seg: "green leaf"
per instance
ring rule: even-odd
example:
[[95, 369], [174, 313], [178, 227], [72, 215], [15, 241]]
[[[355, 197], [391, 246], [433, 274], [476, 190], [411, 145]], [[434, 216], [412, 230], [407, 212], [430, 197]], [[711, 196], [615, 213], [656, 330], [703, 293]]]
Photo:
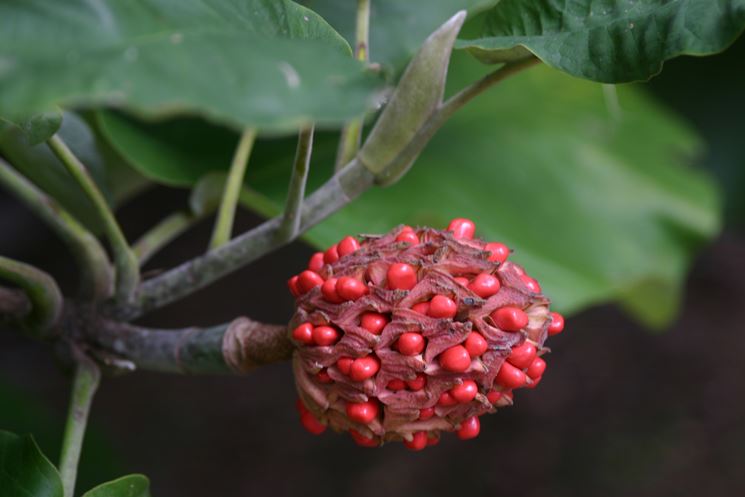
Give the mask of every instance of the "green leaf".
[[62, 122], [62, 112], [58, 110], [48, 112], [34, 115], [24, 120], [17, 122], [13, 122], [0, 118], [0, 133], [7, 126], [14, 126], [19, 128], [23, 132], [27, 145], [35, 145], [45, 141], [56, 133], [60, 127]]
[[[370, 61], [383, 65], [390, 72], [396, 73], [405, 66], [409, 59], [420, 47], [422, 43], [435, 29], [460, 10], [467, 10], [469, 17], [496, 4], [498, 0], [373, 0], [371, 4], [370, 35]], [[356, 0], [307, 0], [303, 2], [321, 15], [353, 45], [355, 38]]]
[[30, 435], [19, 436], [12, 433], [0, 430], [0, 489], [3, 497], [63, 497], [63, 486], [59, 475], [56, 469], [42, 453]]
[[151, 117], [194, 112], [238, 127], [257, 126], [264, 130], [290, 130], [314, 120], [323, 126], [337, 124], [361, 113], [374, 104], [382, 82], [351, 57], [349, 45], [317, 14], [288, 0], [113, 0], [105, 3], [82, 0], [9, 0], [0, 4], [0, 114], [12, 119], [48, 109], [55, 104], [66, 106], [119, 106]]
[[578, 77], [602, 82], [613, 83], [646, 80], [660, 72], [664, 61], [682, 55], [705, 55], [725, 50], [745, 28], [745, 0], [576, 0], [569, 3], [550, 0], [503, 0], [487, 14], [482, 34], [478, 39], [460, 41], [457, 47], [467, 49], [483, 62], [491, 64], [511, 61], [534, 54], [549, 65]]
[[150, 497], [149, 485], [149, 481], [146, 476], [138, 474], [131, 474], [99, 485], [85, 493], [82, 497]]

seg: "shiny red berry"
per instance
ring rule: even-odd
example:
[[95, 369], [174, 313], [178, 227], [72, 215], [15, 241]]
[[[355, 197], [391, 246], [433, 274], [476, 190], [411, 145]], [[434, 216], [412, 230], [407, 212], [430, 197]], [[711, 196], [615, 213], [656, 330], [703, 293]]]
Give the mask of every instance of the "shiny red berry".
[[298, 278], [300, 278], [296, 275], [292, 277], [287, 281], [287, 283], [288, 287], [292, 295], [296, 298], [300, 296], [300, 292], [297, 286]]
[[333, 245], [327, 249], [324, 253], [324, 262], [327, 264], [333, 264], [339, 260], [339, 256], [338, 252], [337, 245]]
[[336, 365], [340, 372], [345, 375], [349, 375], [351, 370], [352, 364], [354, 363], [354, 359], [350, 357], [342, 357], [337, 361]]
[[406, 384], [404, 380], [400, 379], [392, 379], [388, 382], [387, 387], [388, 389], [394, 391], [398, 391], [405, 390], [406, 388]]
[[431, 418], [435, 415], [435, 411], [434, 407], [426, 407], [428, 408], [424, 408], [420, 409], [419, 414], [419, 420], [427, 420]]
[[412, 266], [405, 263], [394, 263], [388, 268], [387, 275], [387, 280], [388, 288], [392, 289], [409, 290], [415, 286], [417, 282], [417, 270]]
[[370, 332], [376, 335], [380, 335], [389, 321], [385, 314], [374, 312], [366, 312], [361, 315], [360, 322], [360, 326]]
[[356, 359], [355, 358], [350, 370], [349, 377], [354, 381], [363, 381], [375, 375], [380, 368], [380, 362], [375, 356], [368, 356]]
[[341, 298], [345, 300], [356, 300], [368, 293], [368, 288], [364, 283], [352, 277], [344, 276], [338, 278], [336, 285], [336, 292], [339, 296]]
[[528, 368], [526, 372], [529, 377], [534, 380], [542, 376], [546, 368], [546, 364], [544, 360], [537, 356]]
[[490, 255], [487, 260], [501, 263], [505, 262], [510, 254], [510, 249], [505, 245], [501, 243], [495, 242], [486, 243], [485, 250], [490, 252]]
[[297, 285], [298, 291], [302, 294], [306, 293], [314, 288], [323, 284], [324, 280], [321, 276], [314, 272], [309, 270], [305, 270], [298, 275]]
[[340, 298], [336, 290], [337, 278], [330, 278], [325, 281], [321, 287], [321, 292], [325, 300], [331, 303], [339, 304], [343, 302], [343, 298]]
[[346, 410], [347, 417], [351, 420], [363, 424], [368, 424], [375, 419], [379, 411], [379, 407], [376, 401], [365, 401], [367, 402], [347, 403]]
[[462, 422], [460, 427], [456, 433], [458, 438], [462, 440], [466, 440], [471, 439], [477, 437], [480, 431], [480, 422], [478, 416], [473, 416], [468, 418]]
[[332, 383], [333, 379], [329, 376], [328, 372], [324, 369], [315, 374], [318, 381], [325, 384]]
[[412, 440], [405, 440], [404, 445], [409, 449], [414, 451], [418, 451], [426, 448], [427, 444], [427, 440], [428, 436], [426, 431], [421, 431], [413, 433]]
[[526, 285], [529, 291], [533, 293], [541, 293], [541, 288], [539, 284], [536, 280], [532, 278], [527, 275], [521, 275], [521, 279]]
[[426, 315], [428, 314], [430, 305], [429, 302], [421, 302], [416, 304], [415, 304], [410, 308], [414, 311], [420, 314]]
[[521, 387], [525, 385], [527, 381], [527, 378], [524, 372], [518, 368], [505, 361], [502, 365], [495, 378], [495, 381], [506, 388], [512, 389]]
[[293, 330], [292, 335], [293, 339], [297, 342], [302, 344], [309, 345], [313, 343], [313, 327], [311, 323], [306, 322], [300, 325]]
[[442, 392], [438, 400], [437, 405], [446, 407], [456, 405], [458, 402], [451, 394], [448, 390], [444, 392]]
[[481, 298], [488, 298], [496, 294], [501, 289], [501, 284], [499, 280], [496, 276], [486, 273], [481, 273], [472, 280], [468, 286], [468, 288]]
[[426, 375], [419, 373], [414, 380], [410, 380], [406, 381], [406, 384], [410, 390], [414, 391], [418, 391], [423, 389], [426, 385], [427, 381]]
[[464, 277], [454, 277], [455, 281], [462, 286], [468, 287], [468, 286], [470, 282], [468, 278]]
[[321, 325], [323, 326], [318, 326], [313, 329], [313, 340], [316, 345], [323, 346], [327, 346], [332, 345], [338, 341], [340, 337], [339, 333], [335, 328], [325, 325]]
[[494, 390], [490, 390], [487, 394], [486, 396], [488, 401], [492, 404], [494, 404], [500, 399], [502, 395], [500, 391]]
[[548, 327], [548, 335], [550, 336], [555, 335], [562, 332], [564, 328], [564, 319], [562, 315], [556, 312], [550, 312], [551, 321]]
[[337, 245], [337, 252], [339, 257], [343, 257], [354, 252], [360, 248], [359, 242], [353, 237], [347, 236], [340, 241]]
[[466, 403], [470, 402], [475, 398], [478, 393], [478, 387], [475, 381], [471, 380], [464, 380], [463, 383], [454, 387], [450, 390], [450, 394], [457, 402], [462, 403]]
[[307, 269], [313, 271], [317, 273], [323, 268], [324, 264], [324, 252], [315, 252], [311, 257], [309, 261]]
[[379, 444], [378, 440], [374, 437], [368, 437], [364, 435], [353, 429], [350, 429], [349, 432], [350, 435], [357, 444], [358, 445], [364, 447], [377, 447]]
[[404, 242], [408, 243], [412, 245], [419, 245], [419, 239], [415, 231], [411, 228], [407, 226], [400, 232], [396, 238], [396, 242]]
[[429, 306], [428, 315], [435, 318], [439, 318], [443, 319], [452, 318], [457, 314], [457, 304], [453, 300], [446, 296], [442, 295], [435, 295], [430, 301]]
[[485, 338], [480, 333], [476, 332], [471, 332], [467, 337], [464, 343], [464, 347], [472, 358], [481, 356], [482, 354], [486, 352], [488, 348], [488, 344]]
[[326, 430], [326, 425], [323, 424], [314, 417], [312, 413], [308, 411], [305, 411], [300, 414], [300, 421], [303, 427], [309, 432], [315, 435], [319, 435]]
[[471, 358], [466, 348], [460, 345], [456, 345], [451, 347], [439, 355], [439, 362], [442, 368], [451, 372], [464, 372], [469, 369], [471, 362]]
[[532, 380], [532, 383], [531, 383], [526, 387], [531, 389], [536, 388], [541, 381], [542, 380], [542, 376], [540, 376]]
[[446, 231], [451, 231], [456, 239], [472, 240], [475, 234], [475, 224], [471, 220], [464, 218], [454, 218], [449, 224]]
[[526, 341], [521, 344], [513, 348], [507, 359], [508, 362], [520, 369], [528, 368], [533, 362], [536, 357], [537, 352], [536, 348], [531, 342]]
[[407, 356], [412, 356], [420, 354], [425, 349], [425, 339], [421, 334], [412, 332], [406, 332], [400, 336], [397, 342], [397, 348], [400, 353]]
[[505, 331], [514, 332], [518, 331], [528, 325], [529, 320], [527, 314], [519, 308], [512, 306], [506, 306], [493, 311], [490, 315], [497, 327]]

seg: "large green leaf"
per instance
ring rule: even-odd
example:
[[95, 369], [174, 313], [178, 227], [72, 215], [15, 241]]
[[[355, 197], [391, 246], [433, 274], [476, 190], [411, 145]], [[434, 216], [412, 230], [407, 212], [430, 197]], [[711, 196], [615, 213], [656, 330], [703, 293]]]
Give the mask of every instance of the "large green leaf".
[[348, 44], [317, 14], [288, 0], [157, 0], [92, 2], [85, 0], [6, 0], [0, 4], [0, 115], [10, 118], [46, 110], [53, 105], [106, 105], [125, 107], [149, 116], [191, 111], [241, 127], [251, 125], [267, 130], [289, 130], [313, 120], [322, 125], [337, 124], [370, 108], [380, 88], [380, 81], [351, 57]]
[[85, 493], [82, 497], [150, 497], [149, 484], [148, 478], [143, 475], [137, 474], [132, 474], [99, 485]]
[[498, 63], [526, 57], [533, 53], [549, 65], [579, 77], [609, 83], [645, 80], [658, 73], [666, 60], [681, 55], [705, 55], [724, 50], [745, 28], [745, 0], [575, 0], [571, 2], [559, 2], [555, 0], [503, 0], [487, 14], [483, 31], [478, 39], [460, 41], [458, 47], [467, 49], [484, 62]]
[[[702, 150], [697, 136], [637, 88], [619, 87], [620, 115], [607, 105], [602, 86], [567, 77], [547, 68], [535, 68], [504, 82], [463, 109], [443, 128], [403, 180], [391, 188], [373, 190], [308, 233], [306, 239], [323, 248], [347, 234], [383, 232], [399, 223], [445, 226], [451, 217], [466, 216], [476, 220], [480, 236], [505, 242], [515, 249], [514, 260], [524, 264], [560, 309], [569, 313], [598, 302], [617, 300], [649, 325], [661, 326], [674, 316], [685, 271], [698, 247], [719, 229], [719, 200], [709, 177], [686, 164]], [[245, 179], [252, 190], [243, 199], [264, 216], [279, 213], [285, 196], [294, 150], [293, 139], [258, 140]], [[332, 173], [337, 136], [328, 133], [317, 133], [308, 190], [316, 188]], [[454, 58], [449, 82], [455, 89], [480, 76], [483, 67], [461, 55]], [[203, 133], [193, 128], [194, 135], [210, 136], [209, 125], [201, 122]], [[180, 167], [197, 169], [199, 161], [184, 161]], [[163, 147], [179, 148], [179, 140], [162, 143]], [[144, 137], [148, 128], [140, 128]], [[219, 146], [225, 138], [214, 141]]]
[[16, 127], [22, 131], [28, 145], [35, 145], [44, 142], [56, 133], [60, 128], [62, 121], [62, 112], [58, 109], [52, 111], [39, 114], [35, 114], [24, 120], [17, 122], [12, 122], [0, 117], [0, 134], [7, 127], [11, 126]]
[[42, 453], [30, 435], [19, 436], [12, 433], [0, 430], [0, 489], [2, 497], [63, 497], [63, 486], [59, 475], [56, 469]]
[[[465, 9], [470, 16], [496, 4], [497, 0], [372, 0], [371, 5], [370, 32], [370, 51], [371, 61], [382, 65], [391, 72], [403, 69], [409, 59], [418, 49], [426, 37], [439, 26], [458, 11]], [[305, 0], [305, 4], [320, 14], [353, 45], [355, 38], [355, 25], [357, 2], [353, 0]]]

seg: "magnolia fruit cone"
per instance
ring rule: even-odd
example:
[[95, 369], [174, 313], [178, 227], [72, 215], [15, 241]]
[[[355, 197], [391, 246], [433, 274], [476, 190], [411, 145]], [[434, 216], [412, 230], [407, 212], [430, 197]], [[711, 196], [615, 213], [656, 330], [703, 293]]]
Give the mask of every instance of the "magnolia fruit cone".
[[442, 432], [453, 432], [461, 439], [476, 438], [480, 429], [479, 416], [511, 404], [513, 389], [536, 386], [546, 368], [543, 344], [548, 336], [563, 331], [564, 319], [549, 310], [549, 300], [542, 294], [538, 282], [527, 275], [523, 268], [507, 260], [509, 249], [501, 243], [488, 243], [474, 238], [475, 226], [469, 219], [454, 219], [447, 230], [401, 226], [382, 236], [346, 237], [325, 252], [314, 254], [305, 270], [287, 282], [296, 300], [296, 310], [288, 329], [297, 347], [293, 359], [302, 425], [316, 435], [329, 426], [334, 430], [348, 432], [359, 445], [372, 447], [388, 441], [401, 441], [414, 451], [436, 443]]

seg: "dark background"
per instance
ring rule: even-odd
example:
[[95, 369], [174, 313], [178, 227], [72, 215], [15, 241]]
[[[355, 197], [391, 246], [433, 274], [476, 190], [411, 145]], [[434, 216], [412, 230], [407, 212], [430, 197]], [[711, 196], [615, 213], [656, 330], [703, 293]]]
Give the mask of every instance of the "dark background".
[[[149, 475], [155, 497], [327, 495], [383, 496], [416, 495], [609, 496], [745, 496], [745, 324], [745, 38], [728, 51], [710, 59], [682, 58], [668, 63], [663, 73], [647, 85], [650, 91], [693, 123], [711, 147], [699, 166], [712, 170], [726, 195], [725, 232], [696, 259], [687, 281], [683, 313], [663, 335], [646, 332], [611, 305], [588, 310], [569, 319], [566, 332], [550, 341], [549, 371], [537, 391], [517, 391], [516, 406], [482, 418], [482, 436], [467, 443], [447, 436], [439, 446], [414, 454], [397, 444], [374, 450], [357, 448], [349, 438], [328, 433], [316, 438], [306, 433], [296, 420], [293, 379], [287, 363], [269, 366], [244, 377], [180, 377], [142, 372], [104, 380], [95, 402], [82, 460], [79, 490], [133, 471]], [[2, 330], [0, 334], [0, 429], [33, 433], [53, 462], [57, 459], [70, 381], [56, 366], [50, 348]], [[293, 307], [283, 281], [305, 263], [312, 249], [297, 242], [184, 301], [148, 317], [145, 323], [170, 327], [221, 322], [242, 313], [269, 322], [284, 322]], [[0, 253], [45, 267], [67, 288], [74, 283], [75, 270], [63, 246], [27, 211], [0, 191]], [[185, 206], [186, 193], [155, 189], [120, 211], [126, 233], [133, 239], [169, 211]], [[211, 229], [207, 221], [153, 260], [150, 269], [172, 266], [204, 249]], [[243, 214], [237, 227], [243, 230], [259, 221]]]

